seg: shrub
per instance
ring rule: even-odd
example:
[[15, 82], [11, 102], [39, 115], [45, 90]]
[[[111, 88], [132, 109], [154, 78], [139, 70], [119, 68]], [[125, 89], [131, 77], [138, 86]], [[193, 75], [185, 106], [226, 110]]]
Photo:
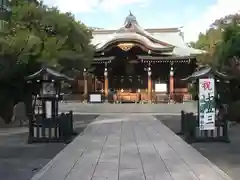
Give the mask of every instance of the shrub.
[[239, 111], [240, 105], [240, 101], [236, 101], [231, 103], [230, 103], [228, 108], [229, 118], [230, 121], [235, 121], [240, 122], [240, 109]]

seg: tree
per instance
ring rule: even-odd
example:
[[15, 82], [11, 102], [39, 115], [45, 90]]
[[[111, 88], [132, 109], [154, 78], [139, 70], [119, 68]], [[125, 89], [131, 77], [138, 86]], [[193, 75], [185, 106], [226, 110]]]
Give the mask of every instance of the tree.
[[229, 74], [239, 79], [240, 75], [240, 27], [238, 23], [236, 22], [232, 22], [229, 26], [224, 28], [223, 35], [223, 40], [219, 43], [217, 47], [214, 55], [219, 69], [225, 71]]
[[[24, 77], [34, 72], [42, 66], [48, 66], [53, 67], [61, 71], [74, 71], [75, 72], [89, 66], [93, 57], [94, 49], [90, 42], [92, 37], [91, 30], [82, 23], [75, 20], [73, 15], [70, 13], [62, 13], [56, 8], [50, 8], [46, 6], [41, 2], [32, 1], [30, 2], [19, 0], [13, 0], [11, 3], [12, 15], [8, 24], [8, 28], [3, 35], [0, 35], [0, 81], [3, 97], [8, 97], [10, 98], [0, 100], [0, 106], [6, 104], [6, 101], [16, 103], [22, 96], [24, 100], [26, 89], [24, 81]], [[3, 112], [6, 112], [3, 107]], [[11, 96], [12, 94], [16, 96]]]
[[212, 61], [216, 58], [215, 57], [217, 46], [219, 46], [223, 40], [223, 33], [224, 29], [234, 22], [239, 23], [240, 21], [240, 14], [232, 14], [234, 15], [229, 15], [219, 19], [215, 20], [210, 27], [206, 32], [207, 33], [200, 33], [199, 36], [198, 40], [194, 43], [192, 43], [192, 46], [196, 48], [204, 50], [208, 52], [208, 54], [206, 54], [202, 55], [197, 58], [201, 65], [202, 64], [209, 64], [212, 66], [216, 66], [216, 61]]
[[12, 1], [12, 9], [13, 13], [11, 18], [9, 31], [5, 39], [8, 43], [8, 46], [5, 46], [4, 53], [14, 55], [20, 63], [27, 63], [34, 60], [38, 62], [46, 64], [50, 66], [59, 66], [67, 60], [72, 62], [65, 63], [64, 66], [75, 65], [71, 68], [79, 68], [79, 65], [88, 66], [93, 55], [93, 48], [90, 44], [91, 35], [91, 31], [83, 24], [74, 20], [74, 17], [69, 13], [61, 13], [55, 8], [49, 8], [42, 4], [23, 2], [19, 0]]

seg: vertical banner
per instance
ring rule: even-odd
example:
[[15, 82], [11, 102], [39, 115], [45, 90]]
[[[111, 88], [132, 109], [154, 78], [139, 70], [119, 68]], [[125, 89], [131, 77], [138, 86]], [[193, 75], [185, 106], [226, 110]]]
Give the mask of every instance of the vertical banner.
[[215, 82], [213, 78], [208, 78], [204, 79], [199, 79], [199, 126], [200, 130], [214, 130], [215, 128]]
[[46, 118], [52, 118], [52, 102], [50, 101], [45, 101], [46, 111]]

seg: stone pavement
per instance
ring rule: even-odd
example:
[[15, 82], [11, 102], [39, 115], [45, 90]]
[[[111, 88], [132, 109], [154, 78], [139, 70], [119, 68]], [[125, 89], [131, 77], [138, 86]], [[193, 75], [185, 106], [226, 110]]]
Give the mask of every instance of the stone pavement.
[[[28, 137], [28, 127], [20, 127], [16, 124], [10, 124], [12, 125], [0, 127], [0, 180], [29, 180], [33, 177], [36, 172], [42, 168], [58, 154], [63, 148], [67, 146], [65, 143], [37, 143], [29, 144], [27, 143]], [[82, 133], [86, 126], [94, 120], [97, 116], [89, 115], [74, 115], [74, 128], [77, 133]]]
[[133, 103], [127, 104], [129, 103], [123, 104], [110, 104], [106, 103], [100, 104], [85, 104], [77, 102], [72, 102], [68, 103], [59, 103], [59, 108], [60, 112], [66, 112], [71, 110], [75, 113], [96, 114], [115, 113], [146, 113], [155, 114], [157, 113], [163, 115], [168, 115], [177, 114], [179, 115], [181, 110], [189, 111], [193, 112], [197, 112], [197, 106], [195, 102], [187, 102], [183, 104], [131, 104]]
[[113, 180], [231, 180], [227, 175], [193, 148], [176, 135], [159, 121], [152, 116], [122, 115], [115, 115], [113, 116], [100, 116], [86, 128], [83, 135], [79, 136], [32, 178], [32, 180], [100, 180], [106, 179]]
[[28, 128], [26, 127], [15, 127], [13, 128], [0, 128], [0, 136], [6, 136], [16, 134], [27, 133], [28, 132]]

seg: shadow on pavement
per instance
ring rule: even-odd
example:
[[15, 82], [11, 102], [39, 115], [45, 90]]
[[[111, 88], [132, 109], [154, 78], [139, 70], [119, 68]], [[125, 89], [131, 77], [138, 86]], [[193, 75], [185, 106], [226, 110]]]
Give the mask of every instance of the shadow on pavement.
[[[201, 153], [208, 159], [215, 164], [229, 175], [232, 179], [237, 180], [239, 180], [240, 172], [240, 124], [235, 124], [237, 125], [232, 126], [229, 131], [229, 137], [231, 141], [231, 143], [219, 143], [215, 142], [211, 143], [195, 143], [191, 144], [192, 146], [193, 147]], [[174, 132], [176, 133], [180, 132], [180, 116], [154, 116], [170, 129]]]
[[[0, 180], [30, 180], [33, 175], [39, 170], [43, 167], [57, 154], [68, 144], [62, 143], [47, 143], [27, 144], [28, 133], [19, 133], [21, 134], [16, 134], [0, 136]], [[97, 115], [74, 115], [74, 127], [75, 131], [79, 134], [83, 132], [87, 125], [93, 121], [94, 121]]]

